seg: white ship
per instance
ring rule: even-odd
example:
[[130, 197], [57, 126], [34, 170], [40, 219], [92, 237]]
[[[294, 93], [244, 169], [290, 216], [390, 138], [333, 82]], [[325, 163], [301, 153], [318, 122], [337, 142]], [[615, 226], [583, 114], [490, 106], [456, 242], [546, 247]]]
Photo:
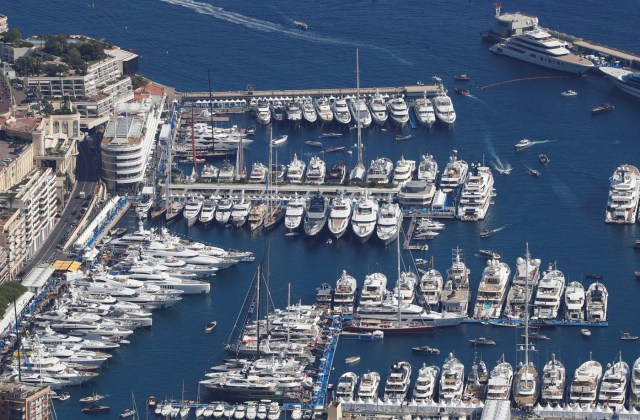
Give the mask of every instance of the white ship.
[[431, 127], [435, 123], [436, 119], [435, 111], [432, 102], [427, 98], [425, 94], [422, 98], [416, 99], [414, 106], [414, 112], [416, 116], [417, 121], [422, 125], [426, 127]]
[[380, 381], [380, 376], [378, 372], [368, 372], [363, 374], [360, 382], [357, 395], [359, 400], [366, 402], [374, 402], [378, 401], [378, 392]]
[[534, 304], [533, 317], [542, 320], [554, 320], [557, 318], [565, 286], [565, 279], [563, 273], [556, 268], [555, 264], [550, 264], [548, 269], [544, 274], [542, 278], [539, 282], [537, 291], [535, 297]]
[[403, 218], [401, 210], [398, 204], [392, 203], [383, 203], [380, 207], [378, 215], [376, 231], [378, 238], [386, 245], [397, 239], [398, 237]]
[[421, 156], [420, 162], [418, 168], [418, 180], [424, 180], [430, 183], [435, 184], [439, 172], [438, 169], [438, 165], [433, 156], [429, 154]]
[[329, 210], [328, 199], [327, 199], [318, 193], [310, 199], [304, 220], [304, 231], [307, 236], [316, 236], [323, 228], [327, 220]]
[[393, 184], [399, 186], [404, 186], [407, 182], [411, 181], [415, 167], [416, 162], [413, 160], [407, 160], [402, 156], [397, 162], [393, 174]]
[[183, 212], [183, 216], [187, 222], [187, 224], [189, 227], [193, 226], [198, 219], [198, 217], [202, 208], [202, 200], [195, 197], [191, 197], [193, 198], [188, 199], [184, 207]]
[[335, 391], [335, 397], [339, 400], [345, 402], [351, 402], [354, 398], [356, 388], [358, 380], [358, 376], [352, 372], [345, 372], [339, 379], [337, 387]]
[[298, 124], [302, 119], [302, 110], [300, 106], [297, 102], [290, 102], [287, 107], [286, 110], [287, 118], [291, 123]]
[[502, 309], [506, 296], [506, 292], [510, 274], [510, 269], [507, 264], [498, 260], [489, 259], [483, 273], [480, 283], [474, 311], [474, 318], [479, 319], [497, 319], [501, 317]]
[[288, 202], [285, 213], [285, 225], [286, 229], [290, 232], [297, 230], [301, 226], [303, 218], [305, 214], [307, 203], [306, 198], [300, 197], [296, 193], [295, 197]]
[[302, 112], [304, 120], [311, 124], [315, 123], [318, 119], [318, 115], [316, 109], [313, 104], [309, 101], [307, 101], [302, 104]]
[[268, 168], [260, 162], [253, 162], [252, 169], [250, 173], [249, 180], [250, 183], [264, 183], [266, 180], [268, 172]]
[[600, 71], [613, 80], [617, 87], [627, 94], [640, 98], [640, 72], [636, 72], [614, 67], [599, 67]]
[[261, 124], [266, 125], [270, 123], [271, 119], [271, 111], [269, 105], [267, 101], [258, 101], [254, 107], [254, 111], [256, 116], [257, 121]]
[[150, 210], [153, 204], [153, 196], [147, 196], [138, 201], [135, 208], [136, 214], [138, 219], [143, 220], [147, 219]]
[[463, 255], [460, 249], [457, 248], [452, 251], [452, 263], [451, 267], [447, 272], [447, 279], [441, 296], [442, 312], [454, 314], [463, 317], [467, 316], [469, 297], [469, 279], [470, 271], [466, 266], [463, 259]]
[[453, 150], [440, 180], [440, 187], [442, 191], [446, 193], [451, 191], [463, 184], [466, 180], [468, 173], [468, 164], [463, 160], [459, 160], [457, 157], [457, 150]]
[[389, 183], [391, 176], [393, 172], [393, 164], [391, 160], [385, 157], [381, 157], [371, 161], [371, 163], [367, 172], [366, 180], [368, 183], [387, 184]]
[[438, 378], [440, 370], [437, 366], [427, 366], [424, 363], [419, 370], [418, 375], [415, 381], [412, 396], [412, 402], [417, 403], [428, 403], [433, 402], [434, 395], [438, 385]]
[[349, 225], [352, 210], [351, 199], [345, 198], [344, 194], [339, 194], [341, 195], [333, 199], [329, 217], [328, 225], [330, 233], [338, 239], [345, 233]]
[[333, 112], [331, 108], [329, 100], [325, 97], [316, 99], [314, 104], [319, 120], [323, 123], [329, 123], [333, 121]]
[[486, 400], [510, 400], [511, 388], [514, 374], [512, 366], [504, 360], [504, 355], [498, 362], [498, 363], [491, 371], [487, 386], [487, 391]]
[[619, 360], [612, 365], [608, 364], [607, 369], [603, 375], [598, 397], [599, 405], [612, 409], [617, 412], [624, 408], [629, 382], [629, 367], [627, 363], [622, 360], [620, 354]]
[[217, 223], [223, 226], [229, 222], [233, 207], [233, 201], [228, 198], [224, 198], [219, 201], [217, 205], [217, 209], [215, 215], [215, 219]]
[[399, 278], [393, 291], [393, 295], [395, 299], [400, 299], [401, 306], [408, 304], [412, 304], [414, 301], [415, 291], [415, 287], [418, 281], [417, 275], [412, 272], [402, 272]]
[[602, 374], [603, 369], [600, 363], [593, 360], [589, 360], [578, 367], [575, 372], [570, 387], [569, 401], [571, 405], [578, 406], [583, 409], [591, 409], [596, 406], [596, 402], [599, 384]]
[[387, 122], [388, 116], [385, 99], [381, 94], [377, 93], [370, 98], [368, 103], [371, 113], [372, 118], [378, 126], [382, 126]]
[[333, 103], [333, 111], [336, 121], [344, 125], [350, 124], [352, 119], [347, 104], [346, 99], [342, 98], [337, 98]]
[[306, 171], [306, 182], [312, 184], [323, 184], [325, 179], [326, 172], [326, 168], [325, 163], [320, 157], [316, 156], [312, 156]]
[[608, 291], [603, 283], [597, 282], [590, 285], [586, 293], [586, 320], [592, 322], [603, 322], [607, 320]]
[[541, 388], [541, 402], [544, 404], [549, 404], [553, 406], [560, 406], [564, 401], [564, 393], [566, 377], [566, 373], [564, 365], [560, 361], [556, 359], [555, 354], [552, 354], [551, 359], [545, 365], [543, 369], [543, 374]]
[[582, 284], [576, 281], [572, 281], [566, 287], [564, 300], [565, 304], [565, 321], [584, 321], [585, 290]]
[[431, 310], [436, 309], [440, 302], [443, 285], [443, 278], [441, 273], [433, 267], [433, 258], [431, 261], [431, 267], [426, 271], [425, 271], [420, 280], [419, 290], [420, 294], [419, 295], [421, 303], [428, 306]]
[[297, 157], [297, 154], [294, 154], [291, 162], [287, 167], [287, 172], [286, 176], [288, 181], [291, 183], [302, 183], [306, 167], [306, 163], [302, 160]]
[[343, 314], [352, 314], [354, 310], [357, 285], [355, 278], [343, 270], [341, 275], [336, 282], [336, 286], [334, 291], [333, 306], [334, 313]]
[[638, 204], [640, 196], [640, 173], [637, 167], [628, 164], [624, 164], [616, 168], [613, 174], [610, 178], [610, 184], [605, 221], [608, 223], [624, 223], [635, 224], [638, 213]]
[[464, 386], [464, 365], [450, 352], [442, 367], [441, 371], [441, 375], [439, 383], [439, 404], [451, 404], [455, 401], [461, 400]]
[[362, 289], [359, 303], [361, 307], [367, 305], [380, 305], [383, 301], [385, 297], [386, 291], [387, 279], [385, 275], [381, 273], [375, 273], [365, 276], [364, 284]]
[[512, 285], [508, 294], [504, 314], [507, 319], [524, 319], [524, 314], [526, 303], [526, 294], [525, 287], [529, 288], [528, 296], [530, 305], [534, 295], [534, 291], [538, 284], [540, 276], [540, 271], [541, 259], [535, 259], [518, 257], [516, 261], [516, 270], [512, 281]]
[[458, 211], [456, 217], [462, 220], [470, 220], [475, 221], [484, 219], [490, 206], [493, 193], [494, 178], [489, 167], [474, 164], [470, 173], [464, 184], [458, 205]]
[[237, 228], [242, 227], [246, 222], [251, 206], [251, 201], [245, 198], [244, 193], [240, 200], [234, 203], [230, 216], [230, 219], [233, 225]]
[[224, 183], [233, 182], [235, 175], [235, 169], [233, 165], [226, 159], [221, 166], [218, 175], [218, 182]]
[[358, 198], [353, 207], [351, 222], [352, 230], [358, 240], [363, 243], [367, 241], [371, 236], [374, 233], [378, 215], [378, 202], [374, 199], [370, 197], [368, 191], [365, 191], [365, 194]]
[[537, 65], [555, 70], [579, 74], [582, 74], [595, 67], [591, 61], [573, 54], [568, 50], [566, 42], [557, 39], [553, 37], [547, 32], [539, 28], [533, 30], [527, 31], [519, 35], [515, 35], [503, 42], [493, 45], [490, 49], [493, 53], [504, 55]]
[[216, 201], [212, 198], [208, 198], [203, 201], [201, 211], [198, 217], [199, 222], [203, 224], [203, 225], [207, 225], [213, 221], [215, 216], [216, 208]]
[[453, 124], [456, 120], [457, 116], [450, 97], [447, 94], [445, 89], [441, 89], [437, 95], [432, 100], [435, 112], [437, 119], [446, 124], [449, 125]]
[[349, 102], [348, 106], [352, 116], [353, 120], [357, 123], [359, 122], [362, 128], [366, 128], [370, 126], [372, 121], [372, 116], [368, 108], [365, 100], [363, 99], [357, 100], [353, 99]]
[[631, 374], [630, 385], [630, 389], [629, 404], [630, 408], [635, 406], [636, 410], [640, 408], [640, 357], [636, 359], [633, 365], [633, 369]]
[[404, 127], [409, 120], [409, 115], [407, 106], [405, 100], [401, 97], [396, 97], [388, 100], [387, 105], [388, 114], [392, 121], [401, 127]]
[[412, 369], [410, 363], [403, 361], [393, 365], [391, 368], [385, 385], [384, 396], [384, 401], [403, 402], [408, 392]]

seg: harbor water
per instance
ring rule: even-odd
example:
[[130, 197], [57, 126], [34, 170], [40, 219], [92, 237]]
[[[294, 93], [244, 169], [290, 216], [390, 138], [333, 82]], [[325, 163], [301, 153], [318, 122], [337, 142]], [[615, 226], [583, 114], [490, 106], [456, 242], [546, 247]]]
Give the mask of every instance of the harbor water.
[[[593, 328], [591, 337], [583, 337], [577, 327], [556, 327], [542, 330], [551, 340], [540, 341], [532, 358], [540, 371], [553, 352], [565, 365], [568, 376], [591, 355], [605, 365], [619, 354], [631, 365], [640, 354], [640, 341], [619, 341], [622, 330], [638, 335], [637, 307], [640, 303], [640, 284], [632, 274], [640, 268], [640, 254], [631, 247], [638, 235], [638, 225], [605, 225], [604, 219], [609, 177], [620, 163], [640, 164], [640, 102], [616, 89], [611, 82], [596, 76], [570, 76], [491, 54], [479, 36], [493, 21], [493, 5], [475, 0], [455, 2], [317, 1], [237, 2], [231, 1], [157, 0], [94, 2], [93, 8], [84, 3], [24, 1], [4, 4], [1, 11], [25, 35], [40, 33], [83, 33], [138, 52], [142, 74], [182, 91], [207, 89], [207, 69], [211, 70], [214, 90], [240, 90], [251, 84], [257, 89], [351, 87], [355, 85], [355, 49], [359, 48], [362, 86], [400, 86], [441, 76], [448, 87], [459, 119], [451, 130], [437, 124], [430, 130], [406, 128], [413, 137], [398, 143], [392, 130], [366, 129], [363, 134], [366, 161], [379, 157], [418, 159], [422, 153], [433, 153], [442, 171], [452, 148], [467, 162], [484, 160], [489, 166], [510, 164], [514, 170], [506, 177], [494, 170], [496, 197], [485, 222], [445, 221], [446, 229], [430, 243], [428, 252], [413, 252], [413, 258], [434, 258], [436, 268], [443, 273], [451, 266], [451, 248], [464, 249], [473, 302], [486, 260], [477, 253], [480, 248], [497, 251], [514, 272], [516, 258], [523, 255], [527, 241], [533, 258], [541, 258], [543, 270], [554, 261], [568, 281], [578, 280], [588, 287], [587, 273], [600, 273], [609, 292], [609, 327]], [[210, 296], [188, 296], [169, 310], [156, 312], [153, 328], [137, 332], [103, 368], [99, 377], [81, 388], [69, 389], [72, 399], [55, 405], [59, 419], [83, 418], [78, 399], [94, 392], [111, 395], [103, 403], [112, 407], [111, 418], [130, 405], [132, 390], [141, 410], [147, 396], [197, 400], [199, 382], [210, 367], [219, 363], [255, 270], [255, 264], [239, 264], [214, 276]], [[387, 275], [390, 287], [395, 284], [396, 262], [395, 243], [385, 247], [375, 237], [363, 245], [350, 235], [328, 244], [326, 231], [317, 238], [285, 237], [283, 225], [269, 233], [209, 226], [187, 227], [183, 219], [169, 227], [179, 234], [225, 247], [253, 251], [259, 261], [270, 248], [269, 271], [271, 295], [277, 307], [287, 302], [287, 284], [291, 284], [292, 301], [313, 302], [316, 288], [326, 281], [333, 286], [343, 268], [356, 278], [360, 287], [366, 274], [379, 271]], [[408, 360], [416, 369], [424, 362], [441, 366], [448, 352], [454, 352], [469, 370], [475, 350], [468, 338], [489, 337], [498, 345], [476, 349], [491, 369], [502, 354], [514, 366], [521, 329], [464, 324], [419, 335], [386, 337], [381, 341], [340, 340], [330, 383], [348, 369], [360, 374], [376, 369], [384, 380], [393, 361]], [[525, 12], [539, 17], [541, 25], [636, 53], [640, 9], [630, 0], [611, 5], [595, 1], [552, 3], [538, 0], [527, 2]], [[320, 135], [321, 128], [275, 126], [273, 136], [288, 133], [289, 141], [277, 150], [278, 162], [287, 164], [294, 152], [308, 159], [314, 148], [303, 143]], [[248, 165], [255, 160], [266, 162], [269, 132], [260, 126], [246, 155]], [[345, 130], [343, 136], [323, 140], [325, 147], [354, 145], [356, 130]], [[325, 154], [328, 167], [339, 160], [354, 164], [356, 153], [343, 153]], [[428, 345], [441, 349], [440, 356], [412, 355], [411, 346]], [[531, 148], [517, 153], [513, 145], [524, 136], [540, 142]], [[606, 102], [616, 105], [613, 112], [592, 116], [591, 107]], [[231, 122], [244, 126], [256, 124], [248, 115], [232, 115]], [[488, 238], [479, 238], [484, 227], [505, 228]], [[310, 25], [308, 31], [297, 30], [291, 22], [300, 18]], [[469, 73], [471, 82], [453, 82], [454, 74]], [[212, 319], [219, 323], [211, 335], [202, 330]], [[453, 92], [454, 85], [470, 89], [467, 98]], [[478, 89], [494, 83], [533, 77], [543, 77]], [[346, 366], [345, 357], [361, 355], [360, 363]], [[134, 226], [133, 212], [128, 213], [120, 224]], [[577, 97], [564, 98], [559, 93], [569, 89], [579, 92]], [[539, 152], [552, 159], [548, 166], [539, 165]], [[531, 177], [528, 167], [542, 171], [540, 177]], [[504, 11], [525, 5], [504, 4]], [[409, 267], [411, 256], [405, 252], [402, 259]], [[210, 399], [204, 388], [199, 398]]]

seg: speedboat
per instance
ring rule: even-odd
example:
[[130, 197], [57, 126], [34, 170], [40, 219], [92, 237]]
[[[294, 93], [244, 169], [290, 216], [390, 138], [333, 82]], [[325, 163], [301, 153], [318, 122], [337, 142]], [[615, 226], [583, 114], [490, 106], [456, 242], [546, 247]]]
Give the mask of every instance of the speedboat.
[[271, 144], [274, 146], [278, 146], [282, 145], [286, 143], [288, 139], [288, 135], [284, 134], [285, 135], [281, 135], [271, 140]]
[[401, 97], [395, 97], [387, 101], [387, 107], [388, 113], [393, 122], [402, 127], [409, 121], [409, 117], [408, 110], [405, 100]]
[[295, 197], [289, 201], [286, 208], [285, 217], [285, 226], [289, 232], [295, 231], [301, 226], [302, 222], [306, 209], [307, 205], [307, 201], [303, 197], [299, 197], [296, 192]]
[[306, 182], [312, 184], [323, 184], [325, 178], [326, 172], [326, 168], [325, 163], [320, 157], [316, 156], [312, 156], [306, 170]]
[[402, 221], [402, 213], [398, 204], [392, 203], [383, 203], [379, 210], [377, 222], [376, 232], [379, 239], [386, 245], [387, 245], [398, 238], [400, 228]]
[[364, 99], [351, 100], [348, 105], [353, 119], [358, 123], [358, 121], [362, 128], [366, 128], [370, 126], [372, 121], [372, 117]]
[[329, 220], [328, 225], [330, 233], [338, 239], [345, 233], [349, 225], [352, 207], [350, 198], [345, 198], [344, 194], [339, 194], [341, 195], [335, 198], [334, 197], [329, 215]]
[[329, 123], [333, 121], [333, 114], [329, 100], [325, 97], [316, 99], [314, 103], [319, 120], [323, 123]]
[[435, 123], [436, 119], [435, 111], [432, 102], [427, 98], [425, 94], [422, 98], [416, 99], [414, 106], [414, 112], [416, 116], [417, 121], [422, 125], [426, 127], [431, 127]]
[[304, 219], [304, 231], [307, 236], [316, 236], [322, 229], [326, 223], [328, 215], [328, 199], [327, 199], [317, 192], [310, 200]]
[[291, 162], [287, 167], [287, 172], [286, 176], [288, 181], [292, 183], [301, 183], [303, 180], [304, 174], [306, 167], [306, 163], [302, 160], [297, 157], [297, 154], [294, 154]]
[[365, 191], [365, 194], [358, 199], [353, 207], [352, 217], [351, 220], [352, 230], [360, 242], [365, 243], [371, 236], [375, 229], [378, 212], [378, 205], [377, 201], [370, 197], [368, 191]]
[[340, 123], [344, 125], [350, 124], [352, 118], [345, 98], [336, 98], [333, 104], [333, 111], [335, 119]]
[[185, 204], [183, 212], [183, 216], [187, 222], [187, 224], [189, 227], [193, 226], [198, 219], [198, 217], [202, 208], [203, 202], [199, 199], [195, 197], [191, 197], [193, 198], [188, 199], [186, 204]]
[[532, 146], [533, 145], [532, 141], [526, 138], [523, 138], [515, 144], [515, 147], [517, 151], [523, 150]]
[[430, 183], [435, 183], [438, 173], [438, 165], [433, 156], [429, 154], [421, 156], [420, 162], [418, 168], [418, 174], [417, 176], [418, 180], [424, 180]]
[[372, 118], [378, 126], [382, 126], [387, 122], [388, 116], [386, 105], [384, 97], [378, 92], [370, 98], [368, 103], [371, 113]]
[[455, 80], [460, 81], [470, 81], [471, 79], [466, 73], [465, 74], [455, 75], [454, 78]]
[[469, 90], [458, 87], [454, 88], [455, 92], [463, 96], [469, 96], [470, 94]]
[[578, 93], [576, 91], [572, 90], [566, 90], [568, 91], [563, 91], [561, 94], [561, 96], [568, 97], [573, 97], [578, 95]]
[[432, 100], [435, 112], [436, 117], [442, 122], [446, 124], [453, 124], [456, 120], [456, 114], [454, 109], [453, 104], [450, 98], [447, 94], [445, 90], [440, 90], [437, 96]]
[[415, 160], [407, 160], [402, 156], [397, 162], [393, 174], [393, 184], [396, 185], [403, 186], [412, 179], [413, 173], [415, 170]]

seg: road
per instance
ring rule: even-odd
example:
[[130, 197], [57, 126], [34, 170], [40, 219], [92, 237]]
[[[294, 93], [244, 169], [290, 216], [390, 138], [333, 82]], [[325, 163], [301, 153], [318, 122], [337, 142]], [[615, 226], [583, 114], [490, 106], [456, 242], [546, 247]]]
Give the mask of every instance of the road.
[[67, 205], [64, 209], [58, 222], [45, 242], [24, 268], [22, 272], [26, 274], [37, 265], [43, 262], [66, 257], [61, 249], [73, 229], [82, 216], [82, 208], [84, 207], [85, 199], [78, 198], [81, 191], [84, 191], [87, 201], [94, 193], [96, 184], [99, 179], [99, 154], [94, 151], [90, 146], [90, 142], [94, 142], [89, 136], [86, 140], [78, 142], [78, 151], [76, 173], [77, 181]]

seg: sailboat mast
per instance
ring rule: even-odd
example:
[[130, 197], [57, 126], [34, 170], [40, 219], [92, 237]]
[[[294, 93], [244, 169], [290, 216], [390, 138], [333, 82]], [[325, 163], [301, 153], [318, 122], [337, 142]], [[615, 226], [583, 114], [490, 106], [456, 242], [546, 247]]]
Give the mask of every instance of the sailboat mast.
[[256, 335], [257, 341], [256, 358], [259, 358], [260, 352], [260, 305], [261, 303], [260, 286], [262, 274], [262, 263], [260, 263], [257, 268], [257, 272], [256, 281], [257, 282], [256, 289], [257, 296], [256, 301]]
[[273, 175], [272, 153], [273, 147], [272, 125], [270, 125], [269, 151], [268, 175], [266, 183], [267, 187], [267, 192], [268, 208], [267, 213], [268, 217], [270, 216], [271, 206], [271, 199], [270, 182]]
[[359, 70], [359, 49], [356, 49], [356, 65], [357, 87], [357, 99], [356, 106], [357, 114], [356, 112], [357, 120], [357, 135], [358, 157], [358, 165], [363, 165], [362, 145], [361, 130], [361, 121], [359, 108], [360, 100], [360, 84], [359, 75], [360, 77]]
[[529, 300], [529, 294], [528, 281], [529, 273], [528, 268], [529, 254], [528, 243], [526, 243], [525, 266], [525, 361], [526, 371], [528, 371], [529, 365], [529, 360], [528, 356], [529, 348]]
[[[211, 86], [211, 81], [210, 70], [208, 70], [208, 78], [209, 100], [209, 107], [210, 119], [212, 134], [212, 139], [213, 137], [213, 126], [214, 128], [213, 114], [212, 109], [213, 111], [212, 91]], [[215, 155], [215, 138], [213, 142], [213, 147], [212, 149]]]
[[[401, 265], [400, 256], [400, 233], [397, 240], [397, 276], [397, 288], [398, 292], [397, 296], [398, 304], [398, 325], [401, 321], [401, 308], [400, 304], [401, 298], [401, 272], [400, 263]], [[398, 222], [398, 229], [400, 229], [400, 226]], [[400, 327], [400, 325], [397, 326]]]
[[290, 305], [291, 307], [290, 300], [290, 289], [292, 284], [288, 283], [288, 290], [287, 309], [287, 345], [289, 344], [290, 336]]
[[192, 148], [193, 168], [193, 172], [197, 174], [197, 169], [195, 143], [194, 119], [194, 114], [193, 105], [191, 108], [191, 136]]

